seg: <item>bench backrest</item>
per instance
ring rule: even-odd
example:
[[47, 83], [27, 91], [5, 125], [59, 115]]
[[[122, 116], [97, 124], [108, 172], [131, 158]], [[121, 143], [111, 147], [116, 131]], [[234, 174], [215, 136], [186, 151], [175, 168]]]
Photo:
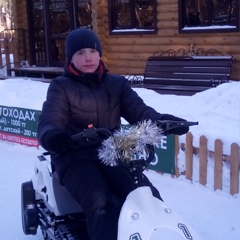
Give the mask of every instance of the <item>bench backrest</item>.
[[154, 56], [148, 58], [146, 65], [143, 82], [147, 84], [176, 85], [187, 85], [191, 86], [195, 85], [202, 86], [215, 86], [220, 83], [229, 81], [230, 70], [233, 60], [233, 56], [203, 56], [181, 57], [158, 57]]

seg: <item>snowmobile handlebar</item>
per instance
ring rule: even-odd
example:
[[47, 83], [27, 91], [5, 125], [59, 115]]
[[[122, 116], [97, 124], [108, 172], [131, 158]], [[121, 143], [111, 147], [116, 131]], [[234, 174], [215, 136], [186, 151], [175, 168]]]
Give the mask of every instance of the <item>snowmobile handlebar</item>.
[[[114, 135], [114, 132], [109, 130], [105, 128], [99, 128], [91, 127], [86, 129], [81, 132], [71, 136], [72, 140], [75, 142], [82, 140], [80, 139], [85, 139], [89, 140], [99, 138], [106, 139]], [[156, 126], [160, 128], [163, 135], [167, 135], [169, 130], [170, 130], [183, 127], [188, 127], [196, 125], [198, 125], [198, 122], [182, 121], [174, 121], [166, 120], [160, 121], [162, 120], [159, 120], [155, 122]], [[149, 152], [148, 158], [144, 160], [145, 162], [145, 166], [149, 164], [154, 158], [155, 151], [154, 150], [154, 146], [150, 144], [147, 144], [146, 147], [148, 150], [148, 154]], [[43, 155], [48, 155], [51, 154], [47, 152]], [[134, 164], [138, 161], [134, 161], [130, 164]], [[140, 161], [139, 164], [141, 164]]]
[[164, 134], [165, 133], [166, 133], [170, 130], [183, 127], [189, 127], [191, 126], [198, 125], [198, 122], [184, 121], [178, 121], [164, 120], [160, 120], [156, 122], [157, 126], [161, 128]]
[[[90, 139], [95, 138], [99, 135], [100, 135], [106, 138], [112, 136], [113, 134], [114, 133], [105, 128], [100, 128], [90, 127], [77, 134], [73, 135], [72, 136], [73, 141], [77, 141], [85, 138], [86, 139]], [[162, 120], [158, 120], [156, 123], [156, 125], [162, 129], [163, 133], [165, 133], [170, 130], [177, 128], [183, 127], [187, 127], [191, 126], [198, 125], [198, 122], [184, 121], [180, 121]]]
[[[91, 127], [86, 129], [85, 129], [81, 132], [71, 136], [72, 140], [74, 141], [78, 141], [82, 139], [93, 139], [98, 137], [99, 135], [105, 138], [107, 138], [113, 135], [113, 132], [105, 128], [99, 128]], [[157, 126], [162, 129], [163, 134], [167, 133], [168, 131], [176, 128], [187, 127], [191, 126], [198, 125], [198, 122], [182, 121], [177, 121], [163, 120], [159, 120], [155, 122]]]

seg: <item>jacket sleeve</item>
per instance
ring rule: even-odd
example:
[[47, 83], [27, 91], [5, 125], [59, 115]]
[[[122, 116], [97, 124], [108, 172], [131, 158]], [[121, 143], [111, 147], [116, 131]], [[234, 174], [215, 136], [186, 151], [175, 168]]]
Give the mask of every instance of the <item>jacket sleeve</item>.
[[42, 108], [42, 112], [39, 118], [38, 129], [37, 135], [40, 143], [44, 148], [46, 148], [45, 139], [46, 134], [50, 131], [57, 128], [60, 129], [65, 129], [65, 127], [67, 123], [69, 106], [68, 107], [68, 102], [66, 94], [63, 87], [59, 83], [59, 82], [54, 79], [50, 84], [47, 93], [46, 101], [43, 104]]
[[141, 97], [139, 97], [137, 93], [131, 88], [130, 84], [126, 81], [123, 85], [123, 94], [121, 103], [121, 107], [122, 117], [126, 119], [130, 124], [133, 124], [139, 121], [146, 120], [153, 120], [153, 121], [162, 119], [163, 118], [165, 114], [161, 114], [159, 113], [151, 107], [146, 105]]

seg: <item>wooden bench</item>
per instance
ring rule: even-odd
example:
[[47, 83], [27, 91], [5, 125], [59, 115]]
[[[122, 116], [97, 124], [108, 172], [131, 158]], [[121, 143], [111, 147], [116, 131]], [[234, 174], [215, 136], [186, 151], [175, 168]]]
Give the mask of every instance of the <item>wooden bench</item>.
[[146, 63], [145, 71], [143, 77], [143, 81], [139, 80], [137, 75], [132, 78], [132, 87], [138, 87], [150, 89], [154, 90], [159, 93], [164, 94], [191, 95], [217, 86], [222, 83], [229, 82], [230, 71], [233, 60], [233, 56], [220, 56], [155, 56], [149, 57]]
[[52, 79], [58, 76], [62, 76], [64, 71], [64, 68], [62, 67], [35, 67], [31, 66], [33, 67], [12, 67], [8, 68], [8, 76], [27, 77], [34, 79], [40, 78], [45, 79]]
[[30, 80], [34, 81], [38, 81], [48, 83], [50, 83], [52, 79], [44, 78], [42, 78], [38, 77], [40, 78], [28, 77], [24, 77], [14, 76], [16, 77], [8, 76], [0, 76], [0, 80], [16, 79]]

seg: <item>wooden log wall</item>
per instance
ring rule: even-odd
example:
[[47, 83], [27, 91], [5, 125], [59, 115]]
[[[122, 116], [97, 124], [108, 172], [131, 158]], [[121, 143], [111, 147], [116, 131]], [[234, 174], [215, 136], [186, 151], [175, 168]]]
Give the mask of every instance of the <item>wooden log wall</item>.
[[155, 52], [163, 52], [171, 48], [177, 50], [180, 48], [189, 49], [192, 43], [195, 49], [202, 48], [206, 50], [213, 48], [226, 54], [234, 55], [235, 61], [232, 67], [230, 79], [236, 80], [240, 80], [240, 32], [228, 33], [204, 33], [180, 34], [178, 30], [178, 0], [157, 0], [158, 4], [157, 9], [157, 19], [158, 33], [155, 35], [109, 35], [109, 25], [107, 1], [93, 0], [93, 18], [96, 18], [93, 21], [94, 30], [99, 34], [103, 47], [103, 59], [111, 72], [121, 74], [136, 74], [144, 72], [145, 65], [147, 58]]
[[[28, 26], [27, 6], [27, 0], [20, 1], [18, 0], [12, 0], [12, 10], [14, 22], [14, 28], [17, 29], [24, 29], [25, 31], [25, 46], [16, 46], [19, 48], [19, 47], [23, 49], [19, 49], [18, 50], [19, 54], [16, 56], [16, 60], [19, 61], [25, 60], [29, 60], [29, 45]], [[16, 31], [16, 36], [17, 38], [18, 31]]]
[[[126, 74], [140, 74], [144, 72], [144, 70], [147, 58], [156, 52], [164, 52], [169, 49], [177, 50], [180, 48], [189, 49], [192, 43], [195, 49], [202, 48], [206, 50], [213, 48], [217, 49], [218, 51], [233, 55], [235, 59], [232, 69], [230, 79], [236, 80], [240, 81], [240, 32], [224, 33], [204, 33], [180, 34], [178, 30], [178, 0], [157, 0], [157, 24], [158, 30], [157, 34], [149, 35], [109, 35], [108, 0], [92, 0], [92, 21], [93, 29], [98, 35], [102, 43], [103, 51], [103, 59], [111, 73]], [[28, 29], [27, 16], [27, 0], [21, 1], [13, 0], [13, 5], [14, 23], [16, 28], [21, 28]], [[29, 57], [29, 46], [27, 32], [26, 30], [26, 52]], [[18, 59], [22, 59], [20, 55]]]

